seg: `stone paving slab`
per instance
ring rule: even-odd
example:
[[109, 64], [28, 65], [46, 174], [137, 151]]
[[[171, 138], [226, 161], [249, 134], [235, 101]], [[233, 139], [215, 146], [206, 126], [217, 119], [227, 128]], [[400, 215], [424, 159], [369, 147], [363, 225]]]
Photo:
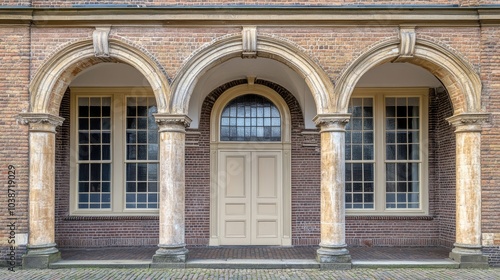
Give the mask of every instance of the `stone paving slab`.
[[[288, 247], [266, 246], [223, 246], [219, 247], [188, 247], [189, 251], [188, 256], [189, 260], [216, 259], [222, 260], [231, 259], [316, 259], [316, 254], [317, 246], [302, 246]], [[448, 258], [450, 249], [439, 247], [348, 247], [353, 260], [415, 260], [426, 259], [431, 260]], [[114, 260], [118, 259], [123, 260], [151, 260], [157, 249], [156, 245], [153, 247], [123, 247], [101, 248], [76, 248], [72, 249], [68, 248], [60, 248], [61, 254], [64, 260]]]
[[0, 279], [17, 280], [29, 279], [34, 280], [46, 280], [83, 279], [87, 280], [98, 279], [141, 280], [164, 279], [343, 279], [341, 280], [362, 279], [403, 280], [414, 279], [418, 280], [423, 279], [456, 280], [454, 279], [479, 280], [493, 280], [500, 279], [500, 268], [492, 269], [429, 269], [355, 269], [344, 271], [327, 271], [300, 269], [302, 270], [286, 269], [277, 269], [273, 270], [267, 269], [154, 269], [107, 269], [91, 268], [85, 269], [81, 268], [69, 269], [45, 270], [16, 270], [16, 272], [11, 272], [4, 268], [0, 268]]

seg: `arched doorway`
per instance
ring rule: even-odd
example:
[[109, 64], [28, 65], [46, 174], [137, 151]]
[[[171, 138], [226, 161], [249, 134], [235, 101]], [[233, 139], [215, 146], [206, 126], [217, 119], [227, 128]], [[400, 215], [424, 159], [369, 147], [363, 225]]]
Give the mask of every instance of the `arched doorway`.
[[211, 234], [210, 245], [290, 245], [290, 211], [290, 114], [285, 102], [276, 92], [262, 85], [241, 85], [232, 88], [223, 93], [213, 106], [211, 117], [211, 178], [212, 186], [211, 223], [216, 232]]

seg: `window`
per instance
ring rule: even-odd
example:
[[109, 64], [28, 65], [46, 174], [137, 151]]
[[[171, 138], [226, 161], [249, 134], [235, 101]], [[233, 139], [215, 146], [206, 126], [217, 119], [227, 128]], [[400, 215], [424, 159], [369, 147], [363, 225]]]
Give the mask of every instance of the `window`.
[[350, 101], [349, 110], [352, 118], [346, 127], [346, 141], [345, 148], [346, 154], [345, 195], [347, 212], [354, 214], [377, 214], [390, 215], [413, 214], [427, 214], [427, 148], [424, 136], [427, 136], [427, 89], [361, 89], [356, 91]]
[[281, 141], [281, 120], [279, 111], [273, 103], [264, 97], [256, 94], [247, 94], [238, 97], [229, 102], [222, 112], [220, 124], [220, 141]]
[[158, 128], [153, 115], [157, 110], [155, 99], [152, 95], [145, 95], [127, 94], [132, 90], [122, 89], [72, 89], [72, 98], [71, 119], [73, 120], [71, 129], [72, 151], [76, 151], [73, 160], [71, 176], [72, 187], [71, 192], [72, 214], [112, 214], [157, 213], [158, 209]]

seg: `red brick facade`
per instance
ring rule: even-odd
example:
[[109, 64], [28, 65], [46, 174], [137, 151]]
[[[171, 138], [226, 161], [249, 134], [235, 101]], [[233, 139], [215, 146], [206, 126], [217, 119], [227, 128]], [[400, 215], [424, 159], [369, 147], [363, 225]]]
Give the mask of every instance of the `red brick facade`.
[[[0, 202], [8, 206], [8, 166], [15, 167], [16, 204], [14, 213], [9, 213], [6, 206], [0, 215], [3, 225], [14, 215], [18, 238], [27, 236], [29, 229], [28, 215], [29, 173], [29, 128], [16, 119], [18, 114], [33, 110], [33, 91], [30, 86], [49, 61], [68, 47], [93, 40], [94, 22], [87, 24], [76, 22], [73, 27], [42, 16], [36, 20], [13, 20], [0, 17], [0, 57], [0, 158], [3, 180]], [[500, 140], [498, 123], [500, 118], [500, 8], [496, 0], [421, 0], [417, 1], [377, 1], [376, 5], [431, 5], [463, 11], [479, 16], [478, 4], [496, 17], [483, 26], [472, 20], [462, 24], [447, 19], [447, 24], [414, 22], [416, 40], [428, 42], [460, 57], [481, 79], [481, 110], [491, 114], [488, 122], [482, 125], [481, 151], [481, 232], [496, 236], [482, 249], [490, 258], [490, 265], [500, 265], [500, 224], [498, 220], [500, 193], [499, 184]], [[451, 248], [455, 242], [456, 188], [455, 128], [445, 120], [464, 108], [467, 101], [458, 85], [453, 84], [451, 89], [429, 88], [429, 134], [425, 137], [429, 145], [428, 157], [429, 214], [421, 216], [346, 216], [346, 241], [349, 246], [443, 246]], [[56, 112], [66, 120], [57, 128], [55, 154], [55, 241], [59, 247], [158, 246], [159, 224], [157, 216], [134, 216], [90, 217], [72, 216], [70, 212], [70, 132], [72, 121], [70, 117], [70, 87], [59, 104], [59, 92], [51, 96], [51, 114]], [[404, 22], [376, 16], [373, 21], [356, 24], [347, 21], [345, 25], [330, 24], [327, 20], [313, 24], [289, 23], [279, 26], [272, 22], [259, 26], [259, 20], [248, 21], [257, 26], [257, 35], [285, 42], [306, 56], [325, 74], [335, 87], [351, 65], [382, 42], [401, 40], [400, 29]], [[241, 34], [241, 22], [226, 25], [218, 21], [197, 23], [186, 20], [171, 24], [126, 24], [120, 23], [110, 29], [109, 40], [134, 48], [155, 65], [172, 85], [195, 56], [226, 38]], [[320, 244], [320, 191], [321, 173], [320, 138], [316, 130], [305, 128], [303, 112], [294, 92], [277, 83], [260, 78], [257, 73], [256, 83], [272, 88], [285, 100], [291, 114], [291, 214], [292, 246], [316, 245]], [[185, 187], [185, 241], [188, 246], [208, 246], [210, 237], [210, 116], [215, 101], [226, 89], [246, 83], [246, 79], [237, 79], [215, 87], [202, 102], [198, 128], [186, 130]], [[326, 1], [283, 1], [243, 1], [229, 4], [242, 13], [251, 7], [242, 8], [237, 5], [267, 8], [298, 6], [340, 6], [351, 9], [359, 5], [371, 5], [372, 1], [348, 0]], [[99, 4], [186, 8], [196, 6], [202, 10], [229, 3], [219, 1], [99, 1]], [[80, 72], [100, 62], [122, 62], [118, 58], [92, 57], [68, 62], [68, 68], [60, 73], [59, 82], [66, 85]], [[7, 6], [55, 8], [88, 5], [86, 1], [33, 1], [0, 1], [0, 15], [8, 14]], [[445, 70], [431, 67], [429, 62], [413, 61], [437, 77]], [[1, 241], [0, 257], [5, 259], [10, 248]], [[272, 59], [296, 69], [289, 60], [268, 55]], [[18, 262], [26, 248], [22, 244], [16, 249]], [[0, 238], [5, 241], [10, 233], [0, 229]], [[49, 9], [52, 17], [57, 9]]]

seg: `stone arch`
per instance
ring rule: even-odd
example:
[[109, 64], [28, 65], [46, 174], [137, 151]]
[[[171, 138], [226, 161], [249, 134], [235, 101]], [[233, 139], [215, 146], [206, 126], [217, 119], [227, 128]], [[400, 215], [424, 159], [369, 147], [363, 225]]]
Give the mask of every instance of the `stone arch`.
[[[304, 78], [313, 95], [318, 113], [329, 112], [333, 106], [331, 95], [333, 91], [333, 84], [324, 70], [301, 50], [296, 46], [281, 39], [265, 35], [258, 35], [257, 40], [257, 44], [258, 56], [275, 60], [280, 62], [286, 65], [298, 73]], [[173, 82], [172, 87], [172, 97], [170, 107], [171, 112], [175, 114], [187, 114], [190, 99], [199, 77], [205, 73], [211, 68], [233, 58], [240, 57], [243, 50], [242, 35], [233, 35], [225, 37], [220, 40], [215, 41], [192, 56], [190, 60], [185, 64]]]
[[[471, 64], [454, 52], [427, 39], [416, 39], [414, 55], [411, 57], [405, 57], [404, 61], [417, 65], [427, 70], [438, 78], [446, 88], [448, 92], [454, 108], [454, 114], [458, 114], [468, 112], [481, 112], [481, 107], [480, 98], [482, 89], [480, 77], [475, 71]], [[337, 82], [334, 91], [334, 95], [337, 99], [337, 112], [347, 112], [349, 100], [356, 84], [365, 73], [372, 68], [378, 65], [395, 60], [400, 54], [400, 39], [391, 39], [377, 44], [355, 60], [349, 67], [344, 70]]]
[[30, 107], [30, 112], [37, 113], [48, 113], [58, 116], [59, 106], [66, 89], [76, 75], [85, 69], [94, 65], [105, 62], [119, 62], [129, 64], [141, 72], [148, 81], [151, 86], [157, 101], [159, 113], [164, 113], [168, 108], [170, 93], [170, 88], [166, 73], [155, 59], [148, 54], [134, 47], [115, 39], [109, 39], [109, 57], [96, 57], [95, 54], [92, 40], [85, 40], [74, 43], [62, 49], [46, 61], [38, 71], [30, 84], [29, 89], [31, 94]]

